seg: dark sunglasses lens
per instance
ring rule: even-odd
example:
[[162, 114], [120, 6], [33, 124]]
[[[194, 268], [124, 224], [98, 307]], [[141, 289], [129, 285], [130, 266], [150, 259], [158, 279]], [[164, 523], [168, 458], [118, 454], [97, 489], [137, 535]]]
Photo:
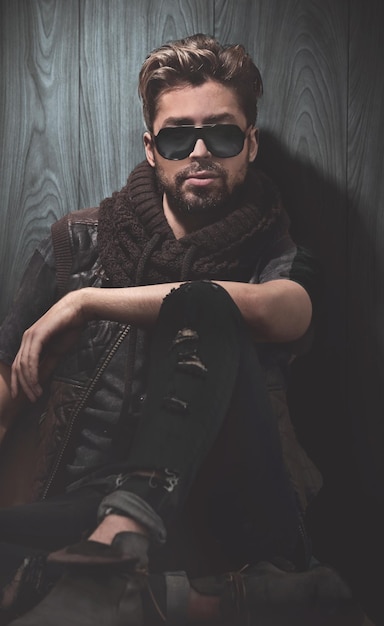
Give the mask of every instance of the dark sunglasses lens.
[[170, 127], [161, 129], [155, 139], [155, 144], [160, 155], [167, 159], [176, 160], [181, 160], [187, 157], [192, 151], [196, 142], [195, 137], [195, 131], [194, 127]]
[[155, 144], [160, 155], [167, 159], [174, 160], [181, 160], [189, 156], [193, 149], [198, 139], [202, 138], [210, 152], [215, 156], [222, 158], [228, 158], [239, 154], [243, 148], [245, 136], [242, 130], [237, 125], [232, 125], [218, 124], [218, 125], [199, 128], [182, 126], [165, 128], [161, 129], [155, 138]]
[[210, 128], [205, 129], [206, 137], [206, 145], [210, 152], [215, 156], [223, 158], [227, 158], [238, 155], [243, 150], [245, 136], [242, 130], [237, 125], [226, 125], [216, 125]]

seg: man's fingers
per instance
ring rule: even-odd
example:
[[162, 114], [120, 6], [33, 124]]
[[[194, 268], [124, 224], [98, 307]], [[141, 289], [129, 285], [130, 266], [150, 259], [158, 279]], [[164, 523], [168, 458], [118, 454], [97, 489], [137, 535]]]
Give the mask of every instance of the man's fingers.
[[[67, 294], [28, 329], [24, 332], [21, 344], [12, 366], [11, 381], [11, 390], [13, 397], [17, 396], [21, 388], [33, 403], [43, 392], [40, 382], [45, 380], [52, 371], [58, 357], [66, 353], [74, 344], [78, 338], [85, 321], [82, 317], [81, 310], [71, 301], [75, 298], [75, 294]], [[45, 352], [44, 359], [42, 359], [43, 351]]]
[[11, 395], [14, 400], [18, 396], [19, 388], [18, 383], [18, 379], [13, 363], [11, 370]]
[[[32, 341], [28, 331], [24, 334], [21, 346], [12, 366], [11, 375], [11, 390], [14, 398], [16, 397], [21, 387], [30, 401], [34, 402], [41, 395], [42, 391], [38, 378], [38, 368], [39, 358], [42, 348], [41, 342], [35, 339]], [[33, 351], [31, 348], [33, 345]]]

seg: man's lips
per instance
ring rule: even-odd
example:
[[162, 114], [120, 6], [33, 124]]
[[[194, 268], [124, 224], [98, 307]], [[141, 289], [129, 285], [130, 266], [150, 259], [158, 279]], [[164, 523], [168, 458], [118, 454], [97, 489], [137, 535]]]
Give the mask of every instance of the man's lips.
[[206, 170], [208, 171], [201, 171], [188, 174], [185, 178], [186, 181], [192, 184], [200, 186], [208, 185], [213, 181], [219, 177], [215, 172]]

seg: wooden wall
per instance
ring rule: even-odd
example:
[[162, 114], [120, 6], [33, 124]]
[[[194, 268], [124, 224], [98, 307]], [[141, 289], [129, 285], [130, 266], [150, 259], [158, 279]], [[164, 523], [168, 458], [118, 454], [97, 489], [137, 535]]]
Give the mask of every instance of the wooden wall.
[[290, 214], [294, 236], [314, 249], [323, 263], [325, 279], [325, 302], [315, 351], [293, 369], [291, 402], [299, 434], [323, 471], [327, 485], [311, 513], [315, 550], [344, 571], [373, 615], [379, 609], [378, 579], [366, 570], [379, 560], [377, 543], [381, 528], [378, 515], [383, 489], [384, 339], [384, 248], [382, 241], [384, 226], [384, 59], [383, 48], [384, 4], [377, 0], [0, 0], [0, 319], [4, 316], [28, 257], [52, 222], [69, 210], [92, 205], [122, 185], [133, 166], [144, 157], [141, 142], [143, 123], [137, 95], [137, 74], [147, 52], [165, 41], [199, 31], [213, 33], [224, 42], [243, 42], [261, 69], [265, 87], [258, 120], [261, 128], [260, 164], [280, 183]]

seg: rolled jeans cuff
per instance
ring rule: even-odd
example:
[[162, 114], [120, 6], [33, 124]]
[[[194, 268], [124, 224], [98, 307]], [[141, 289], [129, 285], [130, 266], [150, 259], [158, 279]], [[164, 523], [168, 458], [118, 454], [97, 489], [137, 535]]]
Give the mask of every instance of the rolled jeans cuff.
[[137, 522], [143, 525], [148, 531], [150, 539], [156, 543], [160, 544], [164, 544], [166, 540], [166, 530], [163, 521], [150, 505], [137, 495], [131, 492], [117, 490], [104, 497], [99, 506], [98, 511], [98, 522], [100, 523], [107, 515], [112, 513], [132, 518]]

